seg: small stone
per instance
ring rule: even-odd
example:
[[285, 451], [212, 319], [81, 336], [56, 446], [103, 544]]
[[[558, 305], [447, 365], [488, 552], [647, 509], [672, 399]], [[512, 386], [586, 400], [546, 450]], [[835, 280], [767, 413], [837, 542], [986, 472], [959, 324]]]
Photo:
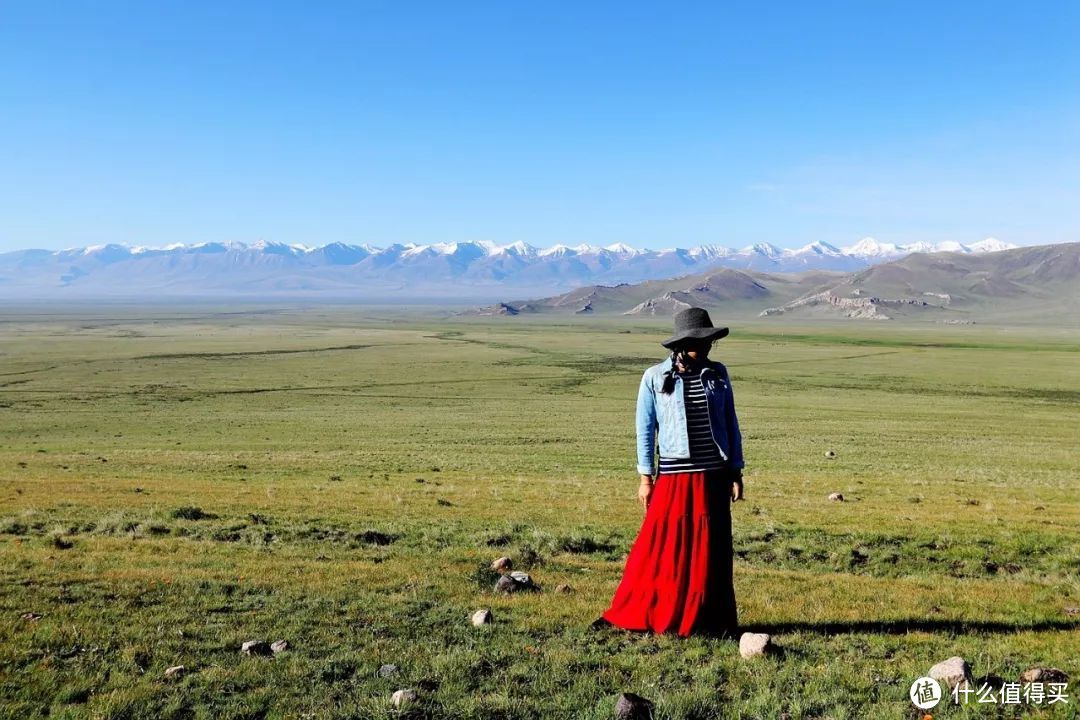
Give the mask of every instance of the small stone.
[[1080, 614], [1080, 607], [1074, 606], [1068, 606], [1063, 608], [1066, 615], [1075, 615]]
[[828, 495], [828, 500], [833, 501], [840, 502], [844, 502], [844, 497], [841, 493], [837, 492], [833, 492]]
[[823, 455], [827, 458], [832, 459], [836, 457], [836, 453], [835, 452], [831, 450], [827, 450]]
[[520, 584], [508, 575], [502, 575], [496, 583], [495, 588], [496, 591], [510, 593], [519, 591], [521, 589]]
[[289, 649], [289, 644], [287, 640], [282, 639], [271, 643], [270, 648], [273, 654], [277, 654], [284, 651]]
[[556, 593], [569, 594], [576, 592], [574, 587], [566, 583], [562, 583], [557, 585], [555, 589]]
[[653, 703], [649, 700], [641, 696], [631, 692], [627, 692], [620, 694], [615, 705], [615, 717], [619, 720], [650, 720], [653, 716]]
[[744, 632], [740, 637], [739, 644], [739, 651], [742, 658], [747, 659], [765, 654], [771, 647], [771, 639], [769, 634]]
[[511, 593], [522, 591], [536, 591], [540, 589], [532, 580], [528, 574], [520, 571], [515, 571], [500, 577], [495, 586], [495, 591]]
[[398, 666], [394, 664], [383, 664], [378, 671], [378, 677], [389, 677], [395, 675], [399, 672]]
[[493, 622], [493, 617], [490, 609], [483, 608], [475, 611], [471, 617], [471, 621], [474, 626], [480, 626], [485, 624], [489, 624]]
[[1022, 672], [1019, 677], [1021, 683], [1030, 683], [1037, 682], [1048, 683], [1052, 682], [1057, 683], [1068, 681], [1068, 675], [1063, 671], [1057, 668], [1039, 667], [1032, 667]]
[[508, 557], [503, 556], [497, 559], [492, 562], [491, 567], [492, 570], [503, 572], [504, 571], [510, 571], [512, 568], [512, 560]]
[[273, 654], [270, 645], [264, 641], [253, 640], [242, 643], [241, 652], [246, 655], [266, 655]]
[[417, 695], [415, 691], [411, 689], [399, 689], [392, 694], [391, 698], [393, 705], [397, 708], [399, 708], [406, 704], [411, 703], [416, 701]]
[[972, 687], [973, 679], [970, 666], [961, 656], [953, 656], [932, 666], [928, 672], [928, 676], [947, 685], [949, 690], [959, 686], [963, 689]]
[[186, 668], [182, 664], [177, 666], [170, 667], [165, 670], [164, 677], [169, 679], [174, 678], [179, 678], [186, 672]]
[[43, 615], [33, 612], [27, 612], [20, 616], [22, 620], [31, 622], [35, 622], [41, 619]]

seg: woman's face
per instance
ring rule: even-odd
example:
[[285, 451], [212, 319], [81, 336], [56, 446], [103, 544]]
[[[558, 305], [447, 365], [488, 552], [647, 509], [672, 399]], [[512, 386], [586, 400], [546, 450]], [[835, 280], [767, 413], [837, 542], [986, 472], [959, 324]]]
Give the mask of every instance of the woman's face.
[[682, 348], [685, 353], [690, 357], [696, 360], [705, 358], [710, 350], [713, 343], [710, 339], [705, 341], [693, 341], [685, 343]]

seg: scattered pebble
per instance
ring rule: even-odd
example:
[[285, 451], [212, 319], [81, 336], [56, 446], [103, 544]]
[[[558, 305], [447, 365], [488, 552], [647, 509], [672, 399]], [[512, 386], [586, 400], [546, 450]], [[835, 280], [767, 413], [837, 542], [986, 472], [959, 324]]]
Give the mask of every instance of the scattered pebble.
[[165, 670], [164, 677], [169, 679], [174, 678], [178, 678], [182, 676], [186, 672], [186, 668], [182, 664], [177, 666], [170, 667]]
[[747, 659], [763, 655], [772, 648], [770, 635], [765, 633], [755, 633], [745, 632], [740, 636], [739, 645], [739, 651], [742, 658]]
[[485, 624], [489, 624], [493, 622], [493, 617], [490, 609], [483, 608], [475, 611], [471, 616], [471, 621], [474, 626], [480, 626]]
[[1023, 683], [1041, 682], [1044, 683], [1059, 683], [1068, 681], [1068, 674], [1058, 668], [1038, 667], [1033, 667], [1020, 673], [1019, 679]]
[[411, 689], [401, 689], [394, 692], [391, 697], [392, 702], [395, 707], [401, 707], [408, 703], [415, 702], [417, 698], [417, 695], [415, 691]]
[[629, 692], [625, 692], [620, 695], [615, 705], [615, 715], [618, 720], [651, 720], [653, 717], [653, 703], [649, 700], [635, 693]]
[[383, 664], [378, 671], [378, 677], [389, 677], [394, 675], [398, 673], [399, 669], [397, 665], [393, 664]]
[[495, 586], [495, 591], [510, 593], [522, 591], [537, 591], [541, 589], [536, 585], [528, 574], [520, 571], [515, 571], [500, 577]]
[[35, 622], [41, 619], [43, 615], [33, 612], [24, 613], [20, 616], [22, 620], [26, 621]]
[[961, 689], [972, 688], [973, 680], [970, 666], [965, 659], [959, 656], [953, 656], [934, 665], [928, 672], [928, 676], [945, 684], [950, 691], [955, 687], [962, 685]]
[[575, 588], [569, 584], [565, 583], [561, 583], [554, 588], [557, 593], [570, 594], [576, 592]]
[[287, 640], [282, 639], [274, 642], [269, 646], [273, 654], [277, 654], [281, 652], [285, 651], [289, 649], [289, 644]]
[[520, 584], [508, 575], [502, 575], [496, 583], [494, 588], [496, 592], [501, 592], [508, 593], [517, 592], [524, 589]]
[[828, 499], [831, 501], [843, 502], [845, 499], [841, 493], [837, 492], [833, 492], [828, 495]]
[[242, 643], [241, 652], [246, 655], [269, 655], [273, 652], [270, 645], [264, 641], [253, 640]]
[[827, 458], [832, 459], [836, 457], [836, 453], [835, 452], [831, 450], [827, 450], [823, 455]]

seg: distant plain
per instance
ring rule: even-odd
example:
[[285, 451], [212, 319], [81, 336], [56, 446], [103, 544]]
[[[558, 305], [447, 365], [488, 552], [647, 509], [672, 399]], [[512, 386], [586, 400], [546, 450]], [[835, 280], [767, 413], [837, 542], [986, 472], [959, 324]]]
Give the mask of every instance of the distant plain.
[[[1069, 704], [1042, 707], [1046, 717], [1076, 717], [1080, 616], [1066, 611], [1080, 602], [1080, 331], [1052, 325], [974, 325], [712, 316], [732, 329], [712, 354], [730, 368], [747, 457], [745, 500], [733, 506], [739, 619], [746, 629], [771, 632], [783, 655], [745, 662], [730, 642], [586, 630], [610, 600], [643, 515], [636, 496], [633, 407], [641, 371], [663, 358], [670, 317], [450, 317], [430, 309], [345, 305], [130, 307], [117, 304], [78, 308], [41, 305], [0, 310], [0, 717], [198, 718], [393, 717], [389, 695], [399, 687], [416, 687], [422, 699], [411, 718], [609, 718], [620, 691], [652, 698], [662, 718], [913, 718], [907, 687], [939, 660], [962, 654], [976, 672], [1012, 679], [1031, 665], [1057, 666], [1071, 675]], [[495, 596], [491, 560], [506, 554], [545, 588], [539, 595]], [[241, 656], [243, 640], [283, 638], [292, 646], [273, 659]], [[983, 717], [1021, 717], [1023, 708], [983, 706]], [[490, 606], [496, 622], [476, 629], [467, 616]], [[385, 662], [400, 666], [397, 678], [377, 676]], [[178, 680], [162, 678], [176, 664], [188, 669]]]

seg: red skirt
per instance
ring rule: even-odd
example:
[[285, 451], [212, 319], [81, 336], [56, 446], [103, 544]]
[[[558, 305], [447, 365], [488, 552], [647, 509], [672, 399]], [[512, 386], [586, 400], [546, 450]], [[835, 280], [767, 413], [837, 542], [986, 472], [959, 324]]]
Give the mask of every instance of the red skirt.
[[723, 471], [698, 471], [658, 475], [640, 531], [628, 554], [623, 575], [610, 606], [601, 616], [622, 629], [660, 633], [673, 632], [681, 637], [695, 634], [736, 638], [738, 627], [733, 578], [733, 554], [731, 516], [731, 482]]

